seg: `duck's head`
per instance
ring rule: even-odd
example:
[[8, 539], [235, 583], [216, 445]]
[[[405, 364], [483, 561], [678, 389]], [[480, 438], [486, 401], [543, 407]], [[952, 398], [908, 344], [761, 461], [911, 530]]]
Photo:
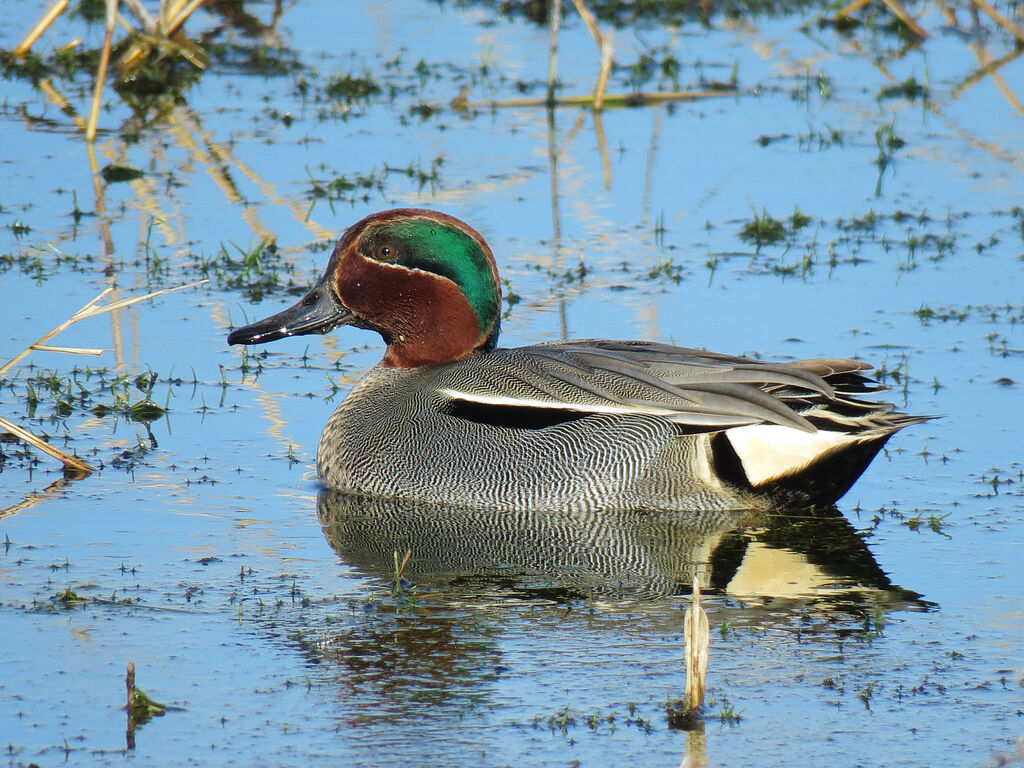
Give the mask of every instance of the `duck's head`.
[[294, 306], [268, 318], [237, 329], [228, 336], [228, 344], [258, 344], [294, 335], [325, 333], [343, 324], [379, 331], [388, 346], [383, 365], [405, 368], [457, 360], [479, 349], [492, 349], [498, 337], [501, 297], [497, 269], [491, 251], [481, 235], [465, 223], [449, 215], [428, 210], [407, 208], [374, 213], [349, 228], [337, 242], [325, 272], [315, 286]]

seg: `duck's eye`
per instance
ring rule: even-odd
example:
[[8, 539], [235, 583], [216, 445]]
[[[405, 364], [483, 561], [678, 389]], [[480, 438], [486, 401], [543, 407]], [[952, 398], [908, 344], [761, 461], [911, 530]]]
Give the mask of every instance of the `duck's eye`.
[[389, 244], [382, 244], [375, 247], [374, 256], [377, 260], [387, 262], [393, 262], [397, 256], [397, 250]]

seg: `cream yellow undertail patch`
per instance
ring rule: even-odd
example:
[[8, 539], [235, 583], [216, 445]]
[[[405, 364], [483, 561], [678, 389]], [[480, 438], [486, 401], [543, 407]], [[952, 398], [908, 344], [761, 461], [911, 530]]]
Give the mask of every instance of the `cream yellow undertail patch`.
[[728, 429], [725, 433], [740, 459], [749, 482], [755, 487], [776, 479], [799, 472], [829, 451], [838, 446], [857, 442], [858, 438], [847, 434], [821, 430], [811, 433], [779, 425], [752, 425]]

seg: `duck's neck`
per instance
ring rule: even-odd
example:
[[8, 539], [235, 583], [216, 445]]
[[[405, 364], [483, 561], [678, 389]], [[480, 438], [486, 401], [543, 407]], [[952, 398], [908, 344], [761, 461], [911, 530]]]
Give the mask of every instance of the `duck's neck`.
[[377, 312], [368, 317], [389, 345], [381, 363], [386, 367], [407, 368], [452, 362], [466, 357], [483, 345], [493, 346], [492, 336], [496, 338], [496, 321], [492, 332], [482, 343], [478, 318], [472, 306], [460, 289], [452, 282], [424, 272], [395, 270], [386, 301], [377, 303]]

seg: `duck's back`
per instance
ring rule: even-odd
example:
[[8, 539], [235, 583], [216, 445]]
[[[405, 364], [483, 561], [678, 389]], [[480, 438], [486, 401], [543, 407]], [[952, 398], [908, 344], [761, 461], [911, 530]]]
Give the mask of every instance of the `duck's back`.
[[[843, 494], [894, 431], [916, 419], [893, 413], [887, 405], [857, 400], [847, 394], [871, 391], [861, 363], [839, 360], [770, 364], [653, 343], [590, 341], [493, 350], [449, 364], [404, 369], [375, 366], [332, 415], [323, 432], [318, 457], [321, 480], [328, 487], [377, 496], [395, 496], [472, 506], [553, 509], [645, 507], [696, 510], [756, 507], [781, 501], [799, 504], [830, 503]], [[781, 459], [770, 450], [774, 442], [787, 443]], [[830, 381], [843, 387], [839, 396]]]

